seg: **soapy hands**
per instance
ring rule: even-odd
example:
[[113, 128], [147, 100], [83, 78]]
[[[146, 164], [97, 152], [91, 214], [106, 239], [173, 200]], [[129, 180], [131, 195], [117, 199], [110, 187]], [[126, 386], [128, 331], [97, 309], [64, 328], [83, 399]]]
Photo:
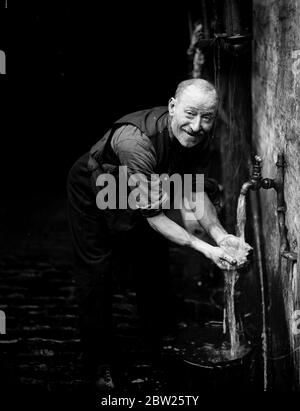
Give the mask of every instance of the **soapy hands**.
[[230, 270], [234, 269], [238, 269], [244, 266], [248, 261], [248, 257], [253, 248], [248, 244], [240, 238], [230, 234], [227, 234], [217, 245], [234, 259], [236, 260], [236, 265], [232, 266], [223, 260], [221, 264], [221, 268]]

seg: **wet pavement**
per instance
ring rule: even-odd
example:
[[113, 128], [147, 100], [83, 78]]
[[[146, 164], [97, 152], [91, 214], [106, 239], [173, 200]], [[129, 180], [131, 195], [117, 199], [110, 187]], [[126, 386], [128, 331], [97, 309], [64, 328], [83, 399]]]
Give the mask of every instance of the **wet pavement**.
[[[93, 403], [95, 396], [93, 384], [85, 378], [82, 366], [80, 341], [78, 331], [78, 313], [74, 295], [74, 284], [72, 276], [72, 253], [66, 217], [64, 196], [55, 199], [45, 196], [27, 201], [12, 201], [1, 206], [0, 211], [2, 224], [0, 270], [0, 309], [6, 314], [6, 334], [0, 335], [0, 354], [1, 358], [0, 375], [1, 386], [14, 396], [25, 395], [30, 398], [38, 398], [38, 394], [52, 398], [66, 393], [73, 399], [79, 396]], [[115, 287], [113, 317], [118, 349], [116, 353], [114, 372], [117, 387], [114, 396], [141, 396], [152, 393], [159, 395], [185, 393], [187, 389], [174, 338], [165, 338], [163, 346], [158, 356], [150, 355], [139, 331], [139, 319], [136, 311], [135, 292], [124, 283]], [[178, 312], [177, 332], [179, 336], [191, 320], [200, 324], [210, 319], [220, 319], [222, 312], [217, 301], [221, 288], [210, 286], [210, 274], [203, 279], [190, 260], [193, 271], [189, 281], [182, 265], [182, 254], [174, 252], [173, 267], [174, 286], [178, 300]]]

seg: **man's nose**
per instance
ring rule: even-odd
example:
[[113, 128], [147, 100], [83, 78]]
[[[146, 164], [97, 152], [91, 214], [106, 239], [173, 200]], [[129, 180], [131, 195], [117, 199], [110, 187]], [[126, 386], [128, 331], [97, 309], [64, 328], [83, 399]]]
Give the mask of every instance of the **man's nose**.
[[200, 131], [202, 127], [201, 126], [201, 116], [199, 115], [197, 116], [196, 116], [193, 120], [191, 124], [191, 127], [194, 133], [196, 133]]

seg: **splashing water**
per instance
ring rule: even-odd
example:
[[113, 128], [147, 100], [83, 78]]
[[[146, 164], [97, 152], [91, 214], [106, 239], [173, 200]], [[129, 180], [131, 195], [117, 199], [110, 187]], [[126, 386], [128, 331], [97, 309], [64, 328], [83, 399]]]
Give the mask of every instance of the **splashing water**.
[[163, 348], [175, 356], [181, 357], [190, 364], [201, 365], [210, 367], [212, 365], [220, 365], [220, 363], [227, 363], [230, 361], [243, 358], [250, 352], [251, 348], [248, 342], [241, 333], [239, 337], [239, 346], [233, 359], [231, 352], [231, 346], [230, 341], [224, 340], [222, 325], [219, 321], [211, 321], [200, 328], [198, 323], [193, 323], [182, 332], [176, 342], [176, 346], [167, 346]]
[[[239, 336], [237, 331], [237, 327], [235, 313], [234, 298], [235, 284], [238, 279], [238, 274], [237, 270], [223, 270], [224, 276], [224, 283], [225, 305], [223, 324], [223, 330], [226, 334], [226, 318], [227, 320], [228, 328], [230, 339], [231, 349], [230, 351], [232, 359], [236, 357], [239, 349]], [[241, 194], [238, 200], [237, 212], [237, 216], [236, 235], [244, 241], [244, 234], [246, 219], [246, 206], [245, 195]], [[236, 253], [240, 250], [231, 250]], [[239, 255], [235, 255], [237, 259], [239, 259]]]

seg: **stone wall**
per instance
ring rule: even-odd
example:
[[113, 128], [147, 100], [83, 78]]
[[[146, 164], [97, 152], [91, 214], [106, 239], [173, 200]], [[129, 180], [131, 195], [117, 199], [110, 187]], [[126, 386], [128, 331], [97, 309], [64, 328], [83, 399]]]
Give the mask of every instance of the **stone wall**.
[[272, 190], [260, 190], [266, 268], [269, 286], [269, 331], [270, 341], [269, 362], [271, 373], [269, 384], [276, 389], [288, 390], [292, 388], [300, 391], [300, 332], [298, 324], [300, 320], [300, 300], [299, 296], [300, 284], [300, 257], [299, 253], [300, 233], [300, 71], [300, 0], [269, 1], [265, 0], [253, 0], [253, 72], [252, 76], [253, 140], [253, 147], [263, 160], [262, 177], [275, 178], [277, 155], [283, 152], [286, 163], [284, 174], [284, 192], [286, 204], [286, 224], [290, 249], [298, 254], [298, 263], [289, 262], [278, 255], [280, 242], [276, 211], [276, 193]]

